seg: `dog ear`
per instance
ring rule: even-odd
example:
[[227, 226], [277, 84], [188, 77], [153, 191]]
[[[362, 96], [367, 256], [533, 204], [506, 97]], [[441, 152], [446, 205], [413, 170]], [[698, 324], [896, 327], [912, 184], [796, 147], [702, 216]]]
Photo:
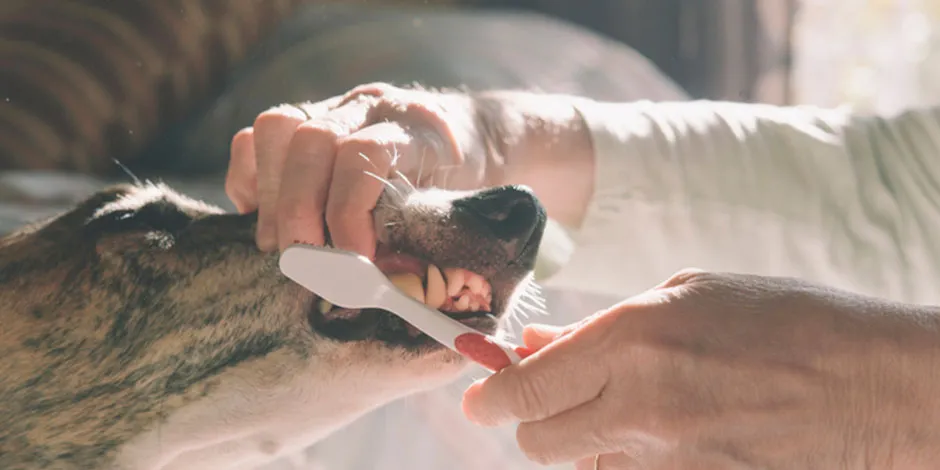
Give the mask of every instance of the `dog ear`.
[[46, 238], [56, 238], [57, 236], [76, 237], [75, 228], [83, 226], [90, 219], [102, 208], [132, 193], [135, 189], [134, 185], [125, 184], [112, 186], [97, 192], [80, 203], [72, 209], [47, 221], [37, 229], [37, 233]]
[[[0, 248], [7, 250], [12, 263], [6, 266], [4, 274], [9, 274], [12, 266], [18, 266], [28, 270], [31, 266], [47, 264], [54, 265], [62, 262], [65, 253], [88, 250], [88, 238], [82, 229], [87, 221], [91, 218], [103, 207], [120, 199], [136, 189], [131, 185], [118, 185], [98, 192], [88, 198], [69, 211], [26, 227], [0, 240]], [[30, 239], [30, 244], [19, 245], [20, 240]], [[17, 258], [24, 261], [17, 264]]]

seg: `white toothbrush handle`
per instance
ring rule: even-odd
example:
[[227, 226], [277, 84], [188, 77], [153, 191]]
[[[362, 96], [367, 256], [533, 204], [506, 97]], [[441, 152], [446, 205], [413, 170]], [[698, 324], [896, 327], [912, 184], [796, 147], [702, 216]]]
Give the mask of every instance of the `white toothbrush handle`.
[[389, 289], [381, 295], [382, 307], [394, 313], [440, 343], [465, 356], [492, 371], [496, 372], [510, 365], [518, 363], [533, 352], [521, 347], [515, 346], [479, 332], [434, 310], [395, 289]]

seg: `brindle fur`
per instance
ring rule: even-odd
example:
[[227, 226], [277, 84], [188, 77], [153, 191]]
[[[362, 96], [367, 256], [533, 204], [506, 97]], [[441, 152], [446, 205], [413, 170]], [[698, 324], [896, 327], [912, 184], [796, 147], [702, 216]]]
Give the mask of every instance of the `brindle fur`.
[[[328, 338], [311, 329], [308, 317], [314, 297], [278, 273], [275, 255], [259, 253], [254, 244], [255, 215], [228, 214], [157, 185], [120, 186], [98, 193], [66, 214], [11, 235], [0, 242], [0, 469], [52, 469], [139, 468], [140, 463], [168, 458], [161, 452], [175, 452], [174, 442], [196, 443], [242, 418], [248, 430], [259, 429], [261, 453], [276, 454], [284, 446], [273, 423], [288, 401], [297, 399], [297, 419], [323, 418], [328, 424], [304, 438], [314, 439], [377, 406], [417, 390], [442, 384], [456, 376], [463, 362], [441, 348], [415, 350], [374, 340], [344, 341]], [[375, 213], [380, 240], [446, 266], [459, 264], [493, 279], [495, 312], [505, 312], [516, 288], [532, 270], [533, 249], [510, 260], [510, 253], [522, 254], [511, 237], [493, 236], [452, 204], [455, 197], [449, 193], [411, 193], [417, 200], [409, 202], [388, 190]], [[333, 391], [363, 396], [341, 406], [329, 403]], [[361, 393], [356, 387], [376, 390]]]

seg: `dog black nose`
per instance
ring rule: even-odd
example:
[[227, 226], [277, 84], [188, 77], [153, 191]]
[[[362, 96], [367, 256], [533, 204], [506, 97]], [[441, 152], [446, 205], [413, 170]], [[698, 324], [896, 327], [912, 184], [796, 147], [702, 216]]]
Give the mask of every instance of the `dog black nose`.
[[544, 210], [529, 188], [522, 186], [503, 186], [481, 191], [471, 196], [454, 201], [454, 207], [473, 216], [493, 234], [502, 241], [515, 241], [525, 243], [529, 241], [535, 231], [544, 224], [545, 216]]

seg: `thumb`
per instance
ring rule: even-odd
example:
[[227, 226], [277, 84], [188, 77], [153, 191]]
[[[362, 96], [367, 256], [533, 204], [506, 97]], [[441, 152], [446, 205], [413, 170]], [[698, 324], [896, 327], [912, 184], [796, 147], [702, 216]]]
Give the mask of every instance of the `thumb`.
[[540, 326], [528, 330], [536, 330], [527, 334], [551, 346], [515, 365], [474, 383], [465, 391], [462, 405], [465, 416], [472, 422], [485, 426], [495, 426], [514, 421], [531, 422], [547, 418], [596, 398], [609, 381], [609, 368], [597, 355], [604, 353], [594, 341], [595, 334], [585, 333], [581, 323], [560, 329]]
[[573, 330], [571, 326], [565, 327], [540, 324], [530, 324], [525, 327], [522, 333], [522, 337], [525, 347], [533, 351], [537, 351]]

